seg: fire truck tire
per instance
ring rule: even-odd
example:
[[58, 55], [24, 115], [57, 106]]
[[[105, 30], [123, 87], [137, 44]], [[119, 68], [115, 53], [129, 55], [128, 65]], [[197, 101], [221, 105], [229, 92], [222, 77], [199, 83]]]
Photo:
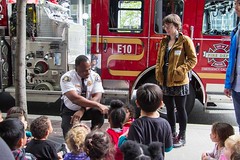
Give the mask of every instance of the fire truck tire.
[[52, 85], [53, 84], [51, 84], [48, 82], [45, 82], [41, 83], [35, 86], [34, 89], [35, 90], [46, 90], [53, 91], [54, 89]]

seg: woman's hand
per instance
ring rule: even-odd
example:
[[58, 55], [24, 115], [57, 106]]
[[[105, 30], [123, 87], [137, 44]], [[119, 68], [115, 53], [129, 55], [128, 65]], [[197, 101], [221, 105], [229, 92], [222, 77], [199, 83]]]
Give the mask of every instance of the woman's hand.
[[231, 89], [229, 89], [225, 88], [224, 90], [224, 94], [228, 97], [230, 98], [231, 96]]

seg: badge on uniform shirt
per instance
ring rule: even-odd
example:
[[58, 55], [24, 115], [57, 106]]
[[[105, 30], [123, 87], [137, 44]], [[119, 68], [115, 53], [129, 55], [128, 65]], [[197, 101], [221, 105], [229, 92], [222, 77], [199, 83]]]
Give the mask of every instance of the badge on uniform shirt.
[[70, 82], [71, 80], [72, 79], [68, 76], [64, 76], [66, 77], [63, 77], [62, 81], [65, 82]]
[[181, 50], [175, 50], [174, 53], [174, 55], [179, 56], [181, 54]]
[[91, 86], [92, 85], [92, 81], [88, 80], [90, 81], [87, 81], [87, 86]]

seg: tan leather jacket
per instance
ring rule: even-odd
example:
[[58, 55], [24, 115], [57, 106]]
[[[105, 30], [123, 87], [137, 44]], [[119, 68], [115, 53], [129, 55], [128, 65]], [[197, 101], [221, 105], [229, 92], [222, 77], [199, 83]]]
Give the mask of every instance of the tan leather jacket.
[[[172, 48], [169, 54], [167, 81], [166, 85], [169, 87], [175, 86], [179, 86], [190, 83], [189, 82], [188, 71], [189, 71], [194, 68], [197, 63], [197, 58], [194, 45], [190, 37], [186, 36], [181, 33], [179, 33], [179, 35], [178, 39]], [[156, 80], [160, 83], [158, 84], [163, 85], [163, 79], [164, 81], [163, 73], [164, 57], [168, 41], [167, 35], [166, 37], [162, 39], [157, 58], [156, 65]]]

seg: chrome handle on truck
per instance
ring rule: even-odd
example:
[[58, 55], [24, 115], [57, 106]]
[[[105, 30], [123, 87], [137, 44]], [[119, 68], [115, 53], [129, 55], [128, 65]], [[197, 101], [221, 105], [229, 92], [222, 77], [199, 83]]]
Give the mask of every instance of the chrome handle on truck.
[[190, 26], [190, 37], [193, 41], [194, 31], [194, 26]]
[[99, 53], [99, 36], [100, 24], [98, 22], [96, 26], [97, 32], [96, 32], [97, 34], [96, 37], [97, 35], [96, 40], [96, 52]]
[[195, 47], [196, 53], [198, 55], [199, 55], [200, 47], [200, 43], [197, 43]]
[[155, 45], [155, 49], [158, 50], [159, 46], [159, 45], [158, 41]]
[[106, 54], [107, 51], [107, 40], [104, 40], [103, 45], [103, 49]]

